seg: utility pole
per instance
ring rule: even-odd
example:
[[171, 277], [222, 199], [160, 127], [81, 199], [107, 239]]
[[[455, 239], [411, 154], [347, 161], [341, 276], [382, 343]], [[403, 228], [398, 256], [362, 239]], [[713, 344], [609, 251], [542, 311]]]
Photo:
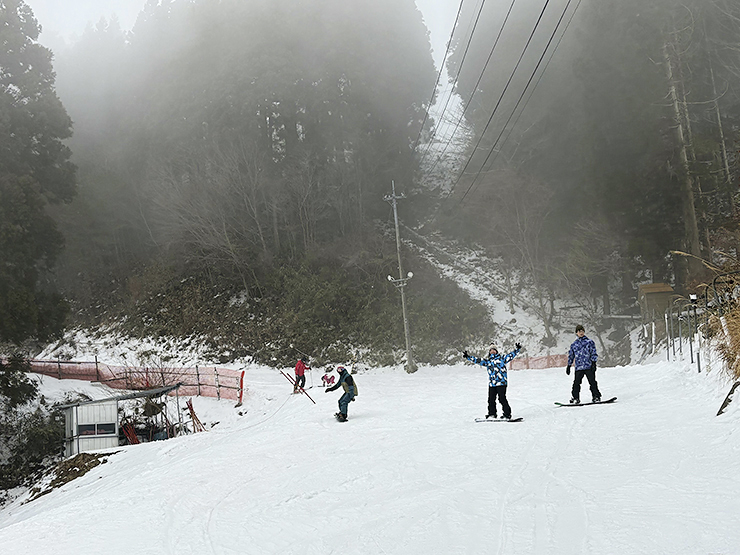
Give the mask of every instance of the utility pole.
[[407, 373], [413, 373], [418, 369], [413, 360], [411, 346], [405, 296], [405, 287], [413, 275], [410, 271], [405, 278], [403, 273], [400, 246], [400, 239], [398, 218], [397, 211], [397, 200], [405, 198], [405, 194], [396, 195], [395, 188], [395, 182], [392, 180], [392, 194], [384, 196], [384, 199], [392, 204], [394, 216], [399, 276], [398, 280], [389, 275], [387, 277], [390, 282], [399, 289], [401, 296], [404, 328], [407, 357], [406, 369]]

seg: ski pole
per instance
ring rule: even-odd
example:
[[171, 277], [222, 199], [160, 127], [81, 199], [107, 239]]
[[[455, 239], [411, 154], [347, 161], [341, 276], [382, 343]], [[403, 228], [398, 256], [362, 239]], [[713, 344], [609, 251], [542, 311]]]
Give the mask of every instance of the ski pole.
[[294, 388], [297, 388], [304, 394], [313, 402], [311, 403], [317, 404], [304, 389], [300, 386], [298, 386], [296, 382], [289, 376], [281, 370], [280, 373], [288, 379], [288, 380], [292, 385], [293, 383]]

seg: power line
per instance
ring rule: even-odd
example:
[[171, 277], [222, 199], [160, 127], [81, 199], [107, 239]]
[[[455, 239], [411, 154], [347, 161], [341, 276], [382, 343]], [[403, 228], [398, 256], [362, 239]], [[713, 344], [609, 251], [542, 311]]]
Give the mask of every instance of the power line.
[[461, 0], [460, 3], [457, 14], [447, 45], [446, 51], [434, 86], [432, 91], [427, 110], [425, 110], [425, 114], [412, 150], [415, 151], [417, 147], [427, 119], [429, 114], [429, 108], [431, 108], [437, 88], [438, 88], [440, 79], [443, 72], [446, 60], [450, 50], [454, 33], [461, 13], [464, 0]]
[[[482, 0], [473, 27], [471, 31], [455, 78], [450, 88], [450, 93], [447, 98], [445, 105], [438, 117], [441, 120], [448, 106], [454, 92], [454, 88], [458, 80], [468, 52], [484, 6], [486, 1], [487, 0]], [[428, 147], [423, 154], [420, 163], [429, 151], [431, 147]], [[439, 70], [442, 71], [443, 67]]]
[[[579, 0], [574, 10], [559, 39], [551, 53], [549, 58], [538, 79], [531, 91], [524, 105], [520, 111], [512, 126], [510, 127], [507, 135], [490, 164], [489, 169], [492, 167], [499, 154], [503, 149], [522, 115], [533, 96], [548, 67], [567, 32], [569, 27], [573, 20], [583, 0]], [[565, 10], [566, 12], [568, 7], [567, 5]]]
[[482, 132], [465, 165], [458, 176], [455, 182], [452, 186], [448, 195], [449, 196], [457, 185], [464, 174], [479, 146], [499, 107], [505, 94], [506, 93], [521, 62], [541, 22], [545, 12], [551, 0], [546, 0], [545, 4], [530, 35], [514, 68], [497, 102], [487, 123]]
[[[564, 19], [566, 13], [573, 0], [568, 0], [567, 4], [562, 13], [555, 28], [552, 33], [545, 48], [536, 65], [514, 108], [495, 141], [488, 154], [468, 189], [461, 199], [460, 203], [462, 203], [475, 184], [482, 172], [491, 156], [495, 150], [497, 145], [511, 120], [516, 112], [534, 78]], [[533, 87], [532, 92], [535, 92]]]
[[512, 0], [511, 4], [486, 61], [485, 65], [481, 71], [471, 94], [459, 118], [442, 151], [438, 156], [430, 169], [425, 174], [422, 178], [431, 174], [439, 161], [441, 160], [448, 148], [463, 119], [465, 114], [472, 103], [473, 98], [478, 89], [478, 87], [487, 68], [509, 18], [516, 0]]

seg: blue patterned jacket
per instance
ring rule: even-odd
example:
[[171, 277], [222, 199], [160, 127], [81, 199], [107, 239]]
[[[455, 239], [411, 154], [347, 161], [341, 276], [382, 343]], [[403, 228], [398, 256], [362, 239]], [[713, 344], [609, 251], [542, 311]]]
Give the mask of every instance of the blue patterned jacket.
[[576, 340], [571, 344], [568, 356], [568, 366], [572, 365], [575, 360], [575, 370], [586, 370], [590, 369], [593, 363], [596, 362], [598, 357], [594, 341], [584, 335]]
[[489, 387], [494, 387], [508, 384], [507, 371], [505, 364], [509, 362], [519, 353], [519, 348], [503, 356], [499, 354], [489, 355], [485, 358], [481, 358], [469, 355], [467, 359], [474, 363], [487, 367], [489, 375]]

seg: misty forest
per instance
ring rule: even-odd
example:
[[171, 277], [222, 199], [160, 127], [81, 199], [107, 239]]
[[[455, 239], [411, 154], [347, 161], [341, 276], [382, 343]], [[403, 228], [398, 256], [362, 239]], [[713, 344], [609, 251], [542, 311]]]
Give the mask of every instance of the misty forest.
[[543, 322], [544, 334], [526, 343], [534, 356], [555, 345], [554, 337], [577, 321], [615, 333], [610, 316], [640, 313], [636, 302], [639, 283], [666, 282], [682, 293], [697, 292], [715, 274], [736, 267], [738, 252], [738, 142], [740, 138], [740, 6], [732, 0], [651, 0], [462, 2], [441, 75], [435, 67], [429, 34], [413, 0], [149, 0], [130, 33], [123, 31], [115, 18], [89, 26], [77, 42], [53, 52], [38, 41], [39, 26], [24, 0], [0, 0], [0, 254], [0, 338], [7, 353], [30, 354], [74, 328], [198, 344], [224, 363], [241, 356], [272, 365], [295, 363], [293, 346], [325, 361], [346, 360], [359, 350], [370, 364], [398, 364], [405, 356], [399, 292], [386, 278], [399, 272], [392, 205], [385, 198], [396, 187], [403, 267], [414, 274], [405, 289], [414, 355], [420, 363], [438, 363], [458, 356], [462, 347], [500, 338], [502, 322], [434, 268], [415, 244], [444, 249], [476, 248], [488, 261], [471, 261], [465, 271], [502, 275], [501, 291], [529, 299], [527, 308]]

